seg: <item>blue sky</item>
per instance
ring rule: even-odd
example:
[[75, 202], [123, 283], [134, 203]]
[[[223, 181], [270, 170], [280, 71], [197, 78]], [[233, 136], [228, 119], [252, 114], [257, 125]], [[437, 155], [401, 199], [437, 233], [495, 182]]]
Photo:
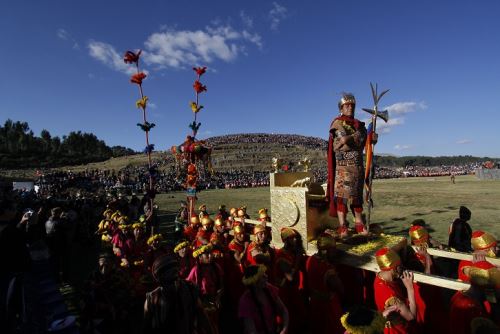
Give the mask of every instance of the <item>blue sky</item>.
[[497, 0], [471, 1], [409, 1], [405, 0], [355, 1], [215, 1], [91, 1], [3, 1], [0, 5], [0, 39], [3, 74], [0, 84], [0, 122], [10, 119], [28, 121], [35, 134], [46, 128], [54, 135], [62, 135], [75, 130], [93, 133], [110, 145], [121, 145], [141, 150], [145, 147], [143, 132], [136, 126], [143, 116], [135, 106], [138, 95], [137, 87], [129, 82], [130, 69], [120, 59], [126, 50], [144, 49], [141, 66], [150, 73], [142, 86], [151, 103], [147, 119], [157, 124], [151, 133], [151, 142], [162, 151], [183, 141], [193, 116], [188, 104], [193, 98], [194, 65], [207, 65], [210, 71], [201, 78], [209, 91], [200, 97], [204, 108], [198, 116], [202, 124], [198, 137], [250, 132], [291, 133], [327, 138], [330, 121], [338, 113], [337, 102], [342, 91], [354, 92], [358, 102], [356, 117], [364, 120], [368, 115], [360, 109], [372, 106], [369, 82], [378, 82], [379, 88], [392, 90], [381, 100], [381, 106], [390, 110], [390, 123], [378, 122], [380, 137], [376, 152], [400, 155], [467, 155], [500, 157], [500, 147], [497, 143], [500, 105], [500, 4]]

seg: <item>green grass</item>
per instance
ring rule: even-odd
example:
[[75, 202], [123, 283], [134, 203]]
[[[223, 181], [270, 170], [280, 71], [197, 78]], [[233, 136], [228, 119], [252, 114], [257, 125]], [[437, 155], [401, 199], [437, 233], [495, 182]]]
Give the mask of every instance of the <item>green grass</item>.
[[[447, 243], [448, 228], [450, 223], [458, 216], [458, 210], [461, 205], [467, 206], [472, 212], [472, 218], [470, 222], [473, 230], [483, 229], [500, 238], [500, 181], [482, 181], [473, 176], [461, 176], [456, 178], [456, 184], [451, 184], [449, 177], [396, 179], [386, 180], [375, 180], [373, 186], [375, 207], [372, 211], [371, 221], [375, 223], [381, 223], [387, 233], [396, 234], [406, 233], [411, 222], [416, 219], [420, 218], [425, 220], [433, 237], [442, 242]], [[225, 204], [227, 208], [235, 207], [246, 205], [250, 216], [256, 219], [258, 209], [265, 207], [270, 208], [270, 192], [268, 187], [247, 189], [217, 190], [202, 191], [198, 195], [197, 206], [202, 203], [207, 204], [210, 214], [216, 213], [219, 204]], [[185, 193], [159, 194], [157, 200], [161, 210], [166, 213], [174, 213], [179, 207], [179, 202], [185, 199]]]

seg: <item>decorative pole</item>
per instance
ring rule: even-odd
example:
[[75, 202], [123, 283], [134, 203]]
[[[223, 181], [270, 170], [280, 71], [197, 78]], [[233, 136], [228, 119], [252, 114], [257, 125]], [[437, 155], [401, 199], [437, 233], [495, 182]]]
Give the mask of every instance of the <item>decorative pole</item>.
[[371, 210], [373, 206], [372, 193], [372, 185], [374, 174], [374, 165], [373, 161], [374, 151], [374, 146], [377, 141], [372, 139], [376, 136], [376, 127], [377, 117], [382, 118], [386, 123], [389, 119], [388, 110], [378, 111], [378, 104], [383, 95], [384, 95], [390, 90], [385, 90], [378, 96], [378, 85], [375, 83], [375, 89], [372, 83], [370, 83], [372, 95], [374, 101], [374, 105], [373, 109], [361, 108], [372, 115], [371, 122], [367, 131], [367, 139], [365, 148], [366, 154], [365, 181], [365, 200], [368, 205], [368, 212], [366, 226], [368, 231], [371, 217]]
[[156, 173], [152, 164], [151, 154], [154, 149], [154, 144], [150, 144], [149, 139], [149, 132], [156, 125], [153, 123], [148, 123], [146, 115], [146, 110], [148, 101], [148, 97], [143, 94], [142, 82], [147, 76], [144, 72], [140, 71], [139, 65], [139, 61], [142, 50], [140, 50], [136, 53], [131, 51], [127, 51], [124, 56], [124, 62], [127, 64], [135, 64], [136, 68], [136, 72], [130, 79], [131, 83], [137, 84], [139, 88], [140, 99], [136, 101], [136, 107], [142, 110], [143, 123], [136, 123], [143, 130], [145, 134], [146, 146], [143, 152], [147, 154], [148, 160], [149, 183], [148, 194], [150, 197], [150, 207], [153, 211], [154, 183], [154, 174]]
[[194, 214], [196, 199], [196, 182], [199, 175], [196, 165], [196, 153], [202, 147], [198, 144], [196, 144], [196, 136], [201, 125], [201, 123], [197, 121], [197, 115], [203, 107], [199, 102], [199, 95], [207, 90], [206, 86], [201, 83], [200, 80], [201, 76], [206, 72], [207, 67], [194, 67], [193, 70], [195, 71], [197, 76], [193, 86], [195, 93], [195, 101], [191, 101], [190, 104], [191, 109], [194, 114], [194, 121], [188, 125], [192, 131], [192, 136], [187, 139], [185, 144], [184, 151], [187, 157], [188, 162], [186, 186], [189, 209], [189, 218]]

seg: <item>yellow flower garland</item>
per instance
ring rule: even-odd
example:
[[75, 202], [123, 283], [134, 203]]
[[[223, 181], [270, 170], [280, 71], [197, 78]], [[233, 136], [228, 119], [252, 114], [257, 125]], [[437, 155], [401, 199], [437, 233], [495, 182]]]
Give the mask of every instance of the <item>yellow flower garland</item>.
[[160, 240], [163, 240], [163, 236], [160, 234], [154, 234], [154, 235], [150, 237], [147, 241], [147, 243], [150, 247], [156, 240], [162, 241]]
[[176, 245], [176, 248], [175, 246], [174, 251], [175, 253], [184, 248], [189, 246], [190, 243], [188, 241], [184, 241]]
[[203, 245], [193, 252], [193, 257], [196, 258], [203, 254], [203, 253], [208, 252], [212, 250], [212, 246], [210, 245]]

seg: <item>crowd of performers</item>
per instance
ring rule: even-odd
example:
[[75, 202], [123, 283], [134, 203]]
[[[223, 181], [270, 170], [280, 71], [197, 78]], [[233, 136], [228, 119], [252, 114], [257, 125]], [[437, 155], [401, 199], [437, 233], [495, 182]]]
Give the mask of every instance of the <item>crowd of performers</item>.
[[[470, 211], [461, 207], [460, 216], [450, 227], [450, 246], [467, 237], [474, 256], [474, 261], [461, 261], [455, 268], [458, 278], [471, 284], [470, 289], [452, 294], [445, 289], [414, 282], [412, 271], [434, 274], [443, 274], [426, 247], [443, 247], [431, 238], [422, 220], [416, 220], [409, 230], [409, 241], [417, 250], [404, 243], [395, 248], [381, 248], [375, 254], [380, 271], [376, 274], [339, 263], [335, 236], [327, 230], [317, 237], [317, 253], [309, 257], [305, 252], [302, 237], [296, 229], [284, 227], [280, 232], [282, 248], [271, 246], [271, 223], [266, 208], [259, 211], [259, 224], [244, 223], [248, 217], [245, 207], [227, 209], [222, 205], [213, 217], [208, 215], [206, 206], [200, 206], [198, 214], [187, 218], [187, 210], [181, 210], [178, 218], [184, 225], [181, 239], [173, 245], [162, 242], [163, 236], [154, 228], [146, 233], [146, 225], [141, 217], [134, 223], [114, 208], [105, 209], [98, 231], [103, 243], [98, 269], [88, 282], [82, 316], [82, 329], [89, 330], [98, 328], [100, 332], [189, 333], [462, 333], [496, 333], [500, 320], [500, 310], [496, 302], [500, 286], [500, 270], [487, 260], [496, 255], [498, 241], [490, 234], [481, 230], [468, 233]], [[382, 232], [373, 225], [372, 232]]]

